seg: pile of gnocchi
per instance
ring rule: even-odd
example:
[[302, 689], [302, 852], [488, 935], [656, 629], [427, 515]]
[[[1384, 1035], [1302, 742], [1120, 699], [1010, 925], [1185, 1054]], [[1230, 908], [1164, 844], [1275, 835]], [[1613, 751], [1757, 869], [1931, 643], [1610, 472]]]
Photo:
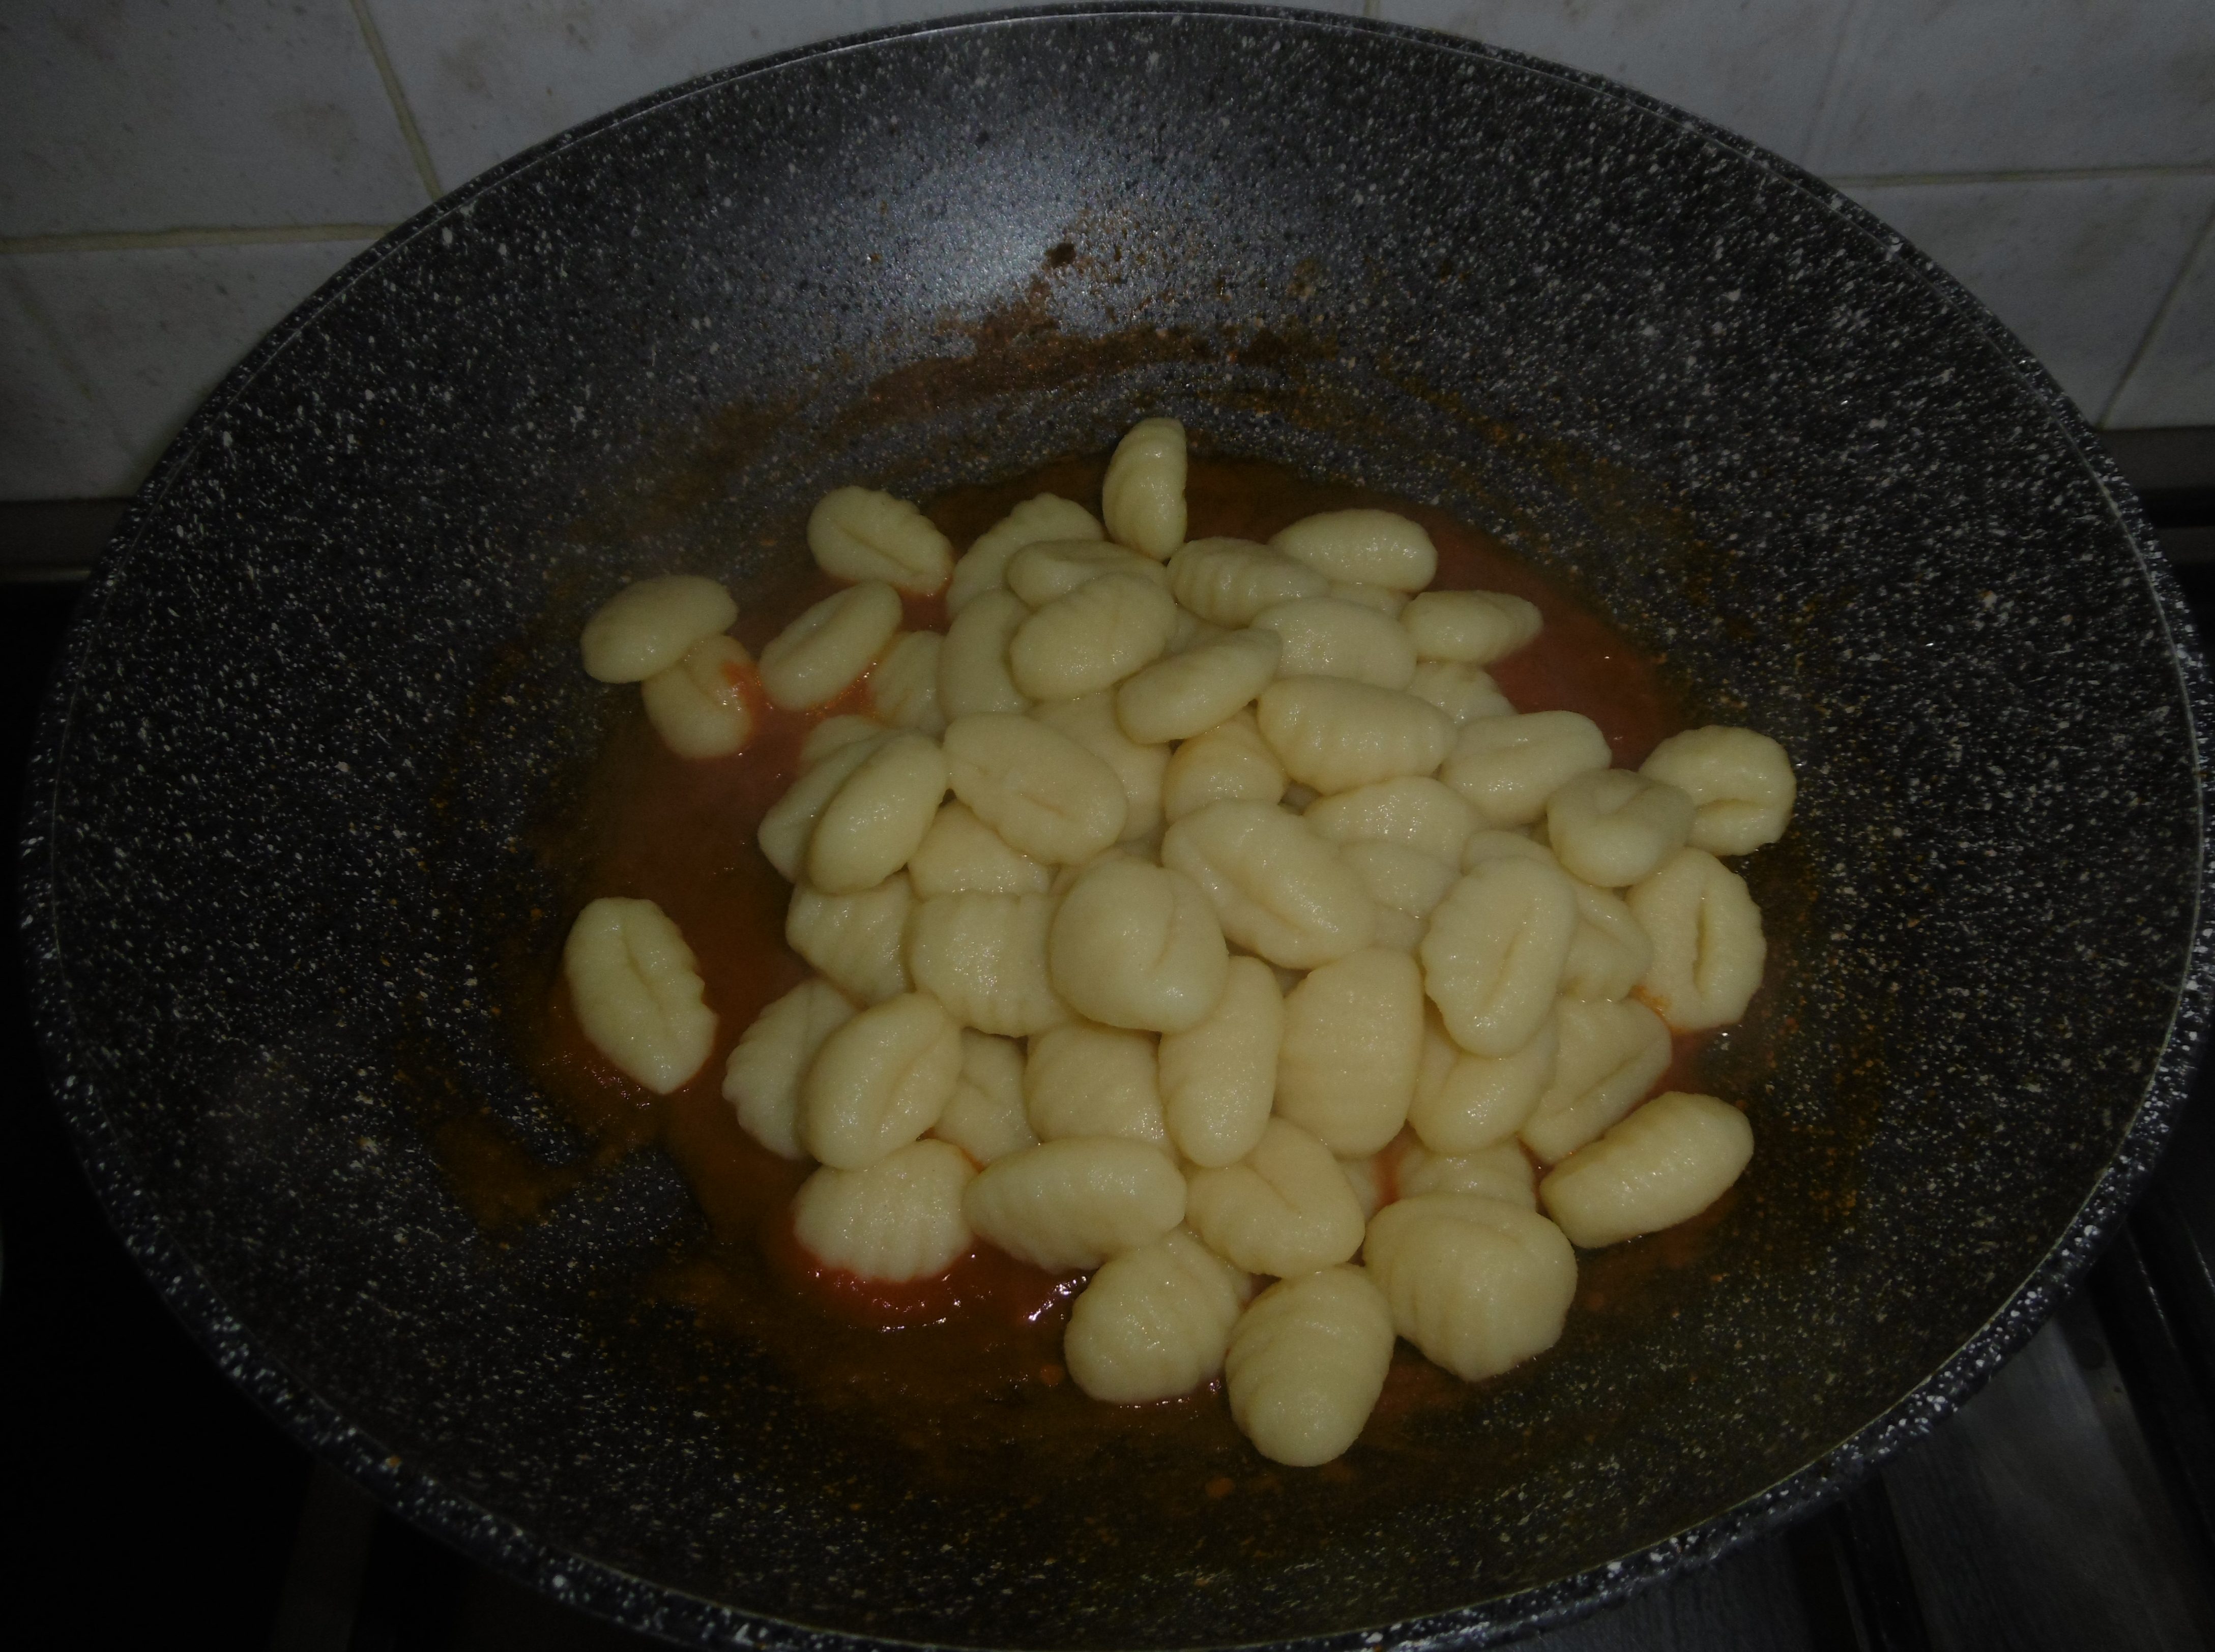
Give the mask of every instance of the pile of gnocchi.
[[[640, 683], [653, 728], [684, 757], [726, 758], [747, 746], [758, 703], [816, 714], [795, 780], [758, 824], [760, 849], [792, 885], [785, 939], [817, 973], [764, 1010], [730, 1049], [721, 1088], [742, 1128], [770, 1153], [816, 1164], [789, 1212], [797, 1242], [826, 1267], [893, 1282], [942, 1276], [983, 1240], [1046, 1270], [1090, 1273], [1065, 1333], [1066, 1372], [1090, 1397], [1126, 1405], [1183, 1395], [1220, 1377], [1236, 1423], [1268, 1459], [1312, 1466], [1344, 1453], [1377, 1403], [1397, 1337], [1468, 1381], [1499, 1374], [1555, 1342], [1576, 1288], [1576, 1252], [1670, 1227], [1703, 1210], [1739, 1178], [1753, 1149], [1744, 1114], [1714, 1096], [1650, 1092], [1672, 1061], [1672, 1037], [1736, 1022], [1760, 982], [1766, 948], [1756, 903], [1724, 860], [1776, 840], [1790, 818], [1795, 779], [1782, 748], [1753, 731], [1710, 725], [1665, 739], [1637, 771], [1617, 768], [1599, 727], [1570, 711], [1517, 712], [1485, 670], [1537, 636], [1539, 609], [1505, 593], [1431, 590], [1437, 551], [1420, 524], [1375, 509], [1312, 515], [1264, 543], [1186, 536], [1184, 430], [1157, 418], [1129, 431], [1107, 470], [1101, 513], [1047, 494], [1018, 506], [960, 555], [913, 505], [853, 486], [824, 499], [807, 525], [814, 559], [843, 584], [750, 658], [727, 633], [737, 609], [721, 586], [685, 575], [634, 583], [592, 618], [581, 643], [592, 676]], [[716, 1022], [684, 937], [653, 902], [611, 896], [586, 905], [567, 941], [564, 973], [585, 1034], [618, 1068], [663, 1094], [690, 1082], [716, 1049]], [[946, 631], [903, 630], [904, 599], [945, 595]], [[822, 713], [862, 692], [869, 714]]]

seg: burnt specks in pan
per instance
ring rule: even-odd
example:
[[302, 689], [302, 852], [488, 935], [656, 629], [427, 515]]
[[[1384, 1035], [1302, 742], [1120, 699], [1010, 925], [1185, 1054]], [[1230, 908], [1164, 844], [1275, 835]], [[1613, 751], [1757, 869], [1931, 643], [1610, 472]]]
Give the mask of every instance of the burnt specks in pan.
[[[1938, 270], [1797, 169], [1623, 89], [1476, 46], [1331, 17], [1121, 9], [922, 29], [731, 71], [564, 137], [464, 189], [353, 263], [230, 380], [171, 450], [88, 592], [44, 736], [27, 868], [39, 1007], [63, 1107], [126, 1242], [230, 1372], [310, 1443], [430, 1529], [553, 1594], [677, 1638], [819, 1652], [826, 1633], [1058, 1647], [1491, 1637], [1711, 1557], [1927, 1429], [2028, 1333], [2083, 1269], [2157, 1153], [2205, 1018], [2210, 964], [2198, 917], [2204, 665], [2143, 523], [2088, 428], [2023, 351]], [[525, 824], [576, 779], [615, 713], [574, 664], [576, 627], [625, 578], [682, 568], [724, 578], [750, 611], [805, 571], [797, 525], [828, 486], [858, 480], [927, 499], [1108, 447], [1134, 418], [1178, 416], [1211, 447], [1439, 505], [1572, 585], [1674, 673], [1691, 710], [1768, 729], [1802, 762], [1798, 823], [1749, 873], [1790, 965], [1761, 1023], [1727, 1045], [1763, 1146], [1725, 1224], [1744, 1258], [1664, 1336], [1565, 1357], [1427, 1449], [1520, 1453], [1507, 1486], [1335, 1527], [1328, 1553], [1271, 1542], [1260, 1500], [1328, 1509], [1333, 1482], [1287, 1472], [1184, 1489], [1206, 1530], [1074, 1496], [1016, 1509], [949, 1505], [902, 1480], [902, 1441], [826, 1410], [740, 1340], [629, 1306], [626, 1270], [695, 1217], [661, 1172], [531, 1185], [505, 1238], [490, 1241], [444, 1182], [416, 1109], [487, 1108], [485, 1152], [577, 1153], [523, 1079], [482, 988], [511, 930], [559, 935], [569, 912], [527, 854]], [[1393, 1461], [1357, 1446], [1347, 1472], [1389, 1477]], [[456, 896], [499, 888], [497, 925]]]

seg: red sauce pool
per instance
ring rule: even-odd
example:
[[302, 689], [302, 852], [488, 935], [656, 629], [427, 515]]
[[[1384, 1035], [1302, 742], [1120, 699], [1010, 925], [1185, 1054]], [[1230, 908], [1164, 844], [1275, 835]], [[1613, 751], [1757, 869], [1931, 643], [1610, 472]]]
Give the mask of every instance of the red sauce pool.
[[[598, 759], [582, 818], [560, 824], [539, 847], [581, 891], [653, 899], [676, 923], [696, 953], [720, 1039], [697, 1079], [673, 1095], [658, 1098], [612, 1070], [585, 1041], [551, 964], [500, 1009], [542, 1090], [596, 1143], [595, 1166], [651, 1141], [666, 1150], [687, 1178], [714, 1237], [707, 1249], [672, 1257], [650, 1288], [716, 1331], [762, 1347], [827, 1404], [864, 1406], [907, 1444], [957, 1472], [964, 1456], [1015, 1438], [1088, 1457], [1137, 1432], [1192, 1447], [1194, 1462], [1251, 1462], [1215, 1389], [1158, 1405], [1111, 1408], [1078, 1394], [1060, 1363], [1060, 1335], [1082, 1276], [1056, 1277], [980, 1245], [942, 1279], [891, 1287], [822, 1267], [792, 1237], [788, 1201], [809, 1169], [776, 1158], [741, 1131], [719, 1091], [728, 1050], [761, 1009], [810, 973], [782, 939], [788, 887], [755, 846], [758, 821], [795, 777], [805, 735], [825, 717], [867, 708], [864, 689], [805, 714], [770, 708], [754, 685], [758, 735], [738, 757], [695, 762], [672, 756], [635, 711]], [[1634, 765], [1682, 723], [1653, 665], [1602, 620], [1490, 539], [1429, 507], [1303, 480], [1261, 461], [1193, 460], [1187, 484], [1188, 534], [1261, 539], [1316, 511], [1382, 505], [1421, 522], [1439, 549], [1438, 587], [1507, 590], [1536, 603], [1546, 621], [1539, 639], [1491, 671], [1519, 710], [1574, 709], [1606, 733], [1618, 763]], [[490, 1227], [528, 1221], [582, 1173], [549, 1173], [470, 1125], [441, 1136], [443, 1163], [469, 1206]], [[1044, 490], [1095, 505], [1105, 461], [1064, 461], [1012, 483], [956, 490], [928, 513], [962, 547], [1015, 505]], [[1466, 1400], [1470, 1390], [1402, 1347], [1364, 1444], [1419, 1452], [1420, 1413]], [[1630, 1258], [1586, 1258], [1580, 1308], [1598, 1312], [1655, 1268], [1690, 1265], [1721, 1206]], [[834, 585], [825, 577], [803, 588], [785, 609], [745, 615], [736, 632], [753, 650]], [[1697, 1042], [1683, 1040], [1663, 1087], [1696, 1087]], [[942, 603], [910, 602], [909, 628], [944, 628]]]

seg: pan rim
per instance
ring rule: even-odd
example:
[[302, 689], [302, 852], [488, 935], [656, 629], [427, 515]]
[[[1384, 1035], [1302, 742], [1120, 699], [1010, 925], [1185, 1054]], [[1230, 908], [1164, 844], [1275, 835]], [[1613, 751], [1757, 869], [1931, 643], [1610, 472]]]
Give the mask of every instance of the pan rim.
[[1549, 1582], [1420, 1618], [1294, 1639], [1224, 1644], [1285, 1652], [1346, 1652], [1386, 1644], [1427, 1648], [1488, 1643], [1565, 1623], [1723, 1557], [1839, 1497], [1960, 1408], [2033, 1334], [2088, 1271], [2152, 1174], [2197, 1068], [2215, 990], [2215, 878], [2206, 847], [2214, 780], [2205, 760], [2203, 731], [2215, 727], [2215, 693], [2187, 605], [2139, 503], [2083, 413], [2015, 336], [1954, 278], [1875, 217], [1805, 169], [1705, 119], [1608, 79], [1500, 47], [1378, 20], [1212, 0], [1097, 0], [1086, 3], [991, 10], [846, 35], [733, 65], [655, 92], [537, 144], [440, 198], [348, 260], [230, 372], [172, 441], [126, 511], [87, 585], [40, 710], [20, 833], [20, 890], [33, 1012], [51, 1092], [107, 1220], [170, 1310], [220, 1368], [311, 1454], [366, 1486], [383, 1507], [491, 1569], [631, 1629], [703, 1643], [802, 1649], [942, 1645], [816, 1629], [718, 1601], [557, 1546], [411, 1466], [271, 1358], [224, 1302], [156, 1210], [94, 1086], [71, 1069], [73, 1009], [60, 974], [51, 823], [77, 705], [78, 669], [107, 598], [126, 580], [169, 491], [269, 364], [383, 260], [555, 156], [668, 106], [809, 61], [934, 35], [1085, 21], [1224, 21], [1389, 38], [1426, 51], [1485, 60], [1580, 89], [1696, 135], [1820, 202], [1911, 272], [1997, 354], [2097, 485], [2131, 545], [2163, 627], [2200, 785], [2191, 943], [2163, 1046], [2109, 1164], [2052, 1244], [1997, 1310], [1934, 1370], [1861, 1428], [1762, 1490], [1679, 1533]]

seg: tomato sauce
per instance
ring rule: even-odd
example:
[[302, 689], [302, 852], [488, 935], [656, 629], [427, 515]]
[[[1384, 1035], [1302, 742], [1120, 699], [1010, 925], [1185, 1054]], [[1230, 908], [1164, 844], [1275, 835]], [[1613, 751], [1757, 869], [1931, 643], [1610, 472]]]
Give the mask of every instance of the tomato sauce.
[[[694, 1081], [660, 1098], [616, 1072], [586, 1041], [551, 963], [500, 1010], [541, 1089], [595, 1145], [587, 1166], [552, 1172], [463, 1132], [440, 1142], [444, 1166], [469, 1208], [490, 1227], [527, 1221], [580, 1176], [647, 1143], [660, 1144], [688, 1179], [710, 1238], [670, 1257], [647, 1288], [713, 1331], [764, 1349], [828, 1407], [856, 1406], [947, 1472], [1018, 1438], [1043, 1461], [1084, 1459], [1138, 1435], [1189, 1456], [1195, 1496], [1220, 1497], [1256, 1464], [1233, 1429], [1218, 1386], [1163, 1404], [1114, 1408], [1083, 1398], [1060, 1364], [1061, 1334], [1083, 1278], [1031, 1269], [981, 1242], [944, 1277], [899, 1286], [863, 1280], [816, 1262], [793, 1237], [789, 1201], [810, 1168], [777, 1158], [742, 1132], [720, 1090], [728, 1051], [761, 1009], [811, 973], [782, 938], [789, 888], [755, 844], [758, 823], [796, 775], [801, 742], [826, 717], [867, 708], [865, 686], [807, 713], [774, 709], [747, 681], [758, 732], [733, 758], [686, 762], [666, 751], [638, 710], [621, 725], [597, 762], [582, 817], [553, 824], [538, 849], [583, 900], [606, 894], [654, 900], [693, 947], [720, 1029], [715, 1050]], [[1432, 508], [1302, 478], [1261, 461], [1193, 459], [1187, 484], [1188, 534], [1258, 539], [1316, 511], [1379, 505], [1421, 522], [1439, 549], [1439, 587], [1509, 590], [1537, 604], [1546, 624], [1537, 641], [1491, 670], [1519, 710], [1576, 709], [1599, 724], [1621, 764], [1634, 764], [1682, 722], [1654, 666], [1601, 619], [1491, 539]], [[1046, 490], [1096, 506], [1104, 460], [1078, 458], [1004, 484], [955, 490], [928, 511], [959, 548], [1022, 501]], [[1422, 1412], [1467, 1401], [1470, 1389], [1401, 1346], [1364, 1444], [1405, 1458], [1423, 1453]], [[1598, 1312], [1653, 1268], [1690, 1264], [1714, 1211], [1668, 1238], [1586, 1259], [1581, 1308]], [[818, 576], [776, 611], [745, 613], [736, 633], [754, 651], [835, 584]], [[1697, 1088], [1697, 1041], [1681, 1041], [1666, 1086]], [[943, 629], [943, 603], [911, 600], [908, 627]]]

